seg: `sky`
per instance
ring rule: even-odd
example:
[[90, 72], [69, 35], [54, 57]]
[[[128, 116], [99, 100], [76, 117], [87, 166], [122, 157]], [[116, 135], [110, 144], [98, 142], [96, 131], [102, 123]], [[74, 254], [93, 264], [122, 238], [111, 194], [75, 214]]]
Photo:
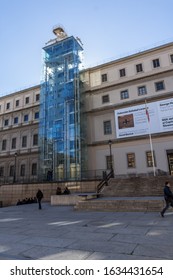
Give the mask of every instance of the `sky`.
[[172, 18], [173, 4], [173, 0], [82, 0], [0, 0], [0, 52], [1, 56], [0, 61], [0, 96], [14, 92], [40, 83], [43, 63], [43, 53], [42, 49], [49, 40], [55, 38], [52, 30], [55, 25], [62, 25], [69, 36], [79, 37], [83, 43], [84, 53], [84, 68], [96, 65], [146, 49], [169, 42], [173, 42], [173, 23]]

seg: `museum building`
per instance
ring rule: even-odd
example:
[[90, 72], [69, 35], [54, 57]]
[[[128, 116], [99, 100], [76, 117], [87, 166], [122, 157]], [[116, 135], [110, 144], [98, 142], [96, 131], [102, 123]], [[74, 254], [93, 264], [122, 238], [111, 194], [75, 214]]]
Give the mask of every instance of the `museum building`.
[[4, 183], [48, 181], [65, 181], [102, 178], [103, 174], [113, 171], [115, 176], [138, 176], [142, 174], [158, 176], [156, 174], [173, 174], [173, 46], [172, 42], [123, 57], [86, 69], [81, 69], [81, 55], [83, 47], [80, 39], [67, 35], [63, 28], [56, 26], [53, 30], [55, 38], [46, 43], [44, 48], [43, 77], [40, 85], [35, 86], [0, 97], [0, 182]]

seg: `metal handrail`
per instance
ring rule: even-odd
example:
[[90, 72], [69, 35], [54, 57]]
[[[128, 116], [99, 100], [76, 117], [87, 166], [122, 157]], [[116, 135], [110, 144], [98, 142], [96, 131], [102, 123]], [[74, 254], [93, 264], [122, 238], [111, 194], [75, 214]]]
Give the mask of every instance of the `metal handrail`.
[[97, 189], [97, 193], [99, 193], [104, 189], [102, 188], [106, 185], [107, 186], [108, 185], [108, 181], [109, 179], [114, 177], [114, 172], [112, 168], [111, 171], [107, 174], [105, 178], [103, 178], [103, 180], [98, 184]]

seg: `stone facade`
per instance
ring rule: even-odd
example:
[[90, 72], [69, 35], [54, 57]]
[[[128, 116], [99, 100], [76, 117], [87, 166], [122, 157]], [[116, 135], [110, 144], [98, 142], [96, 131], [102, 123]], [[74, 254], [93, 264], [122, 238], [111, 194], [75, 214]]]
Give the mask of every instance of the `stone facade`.
[[0, 98], [0, 183], [3, 184], [4, 183], [21, 182], [28, 181], [26, 182], [37, 180], [38, 170], [38, 133], [39, 111], [39, 95], [40, 87], [38, 86], [32, 88], [11, 94]]
[[[153, 174], [153, 169], [151, 155], [151, 148], [148, 134], [121, 138], [117, 134], [117, 122], [115, 116], [115, 111], [144, 105], [146, 100], [148, 105], [152, 102], [159, 102], [173, 98], [173, 43], [164, 45], [107, 63], [81, 71], [80, 76], [84, 86], [82, 90], [84, 96], [85, 110], [84, 114], [87, 121], [87, 147], [86, 159], [88, 170], [92, 173], [105, 171], [109, 172], [111, 162], [114, 170], [115, 176], [124, 175], [134, 176], [142, 174]], [[14, 183], [16, 181], [21, 183], [39, 181], [38, 173], [39, 157], [38, 150], [39, 142], [39, 134], [38, 130], [39, 118], [39, 103], [40, 85], [5, 96], [0, 97], [0, 183]], [[156, 172], [158, 174], [173, 174], [173, 129], [162, 132], [152, 133], [152, 140]], [[111, 140], [111, 146], [107, 143]], [[159, 118], [156, 123], [160, 121]]]
[[[117, 128], [118, 124], [115, 117], [115, 112], [124, 109], [125, 111], [134, 106], [140, 107], [141, 106], [145, 107], [145, 100], [149, 106], [151, 102], [162, 102], [173, 97], [173, 42], [165, 45], [142, 52], [91, 68], [83, 72], [82, 77], [86, 85], [85, 97], [86, 101], [87, 120], [88, 162], [91, 169], [110, 169], [110, 153], [109, 140], [111, 140], [111, 146], [112, 164], [114, 169], [115, 175], [128, 175], [153, 174], [153, 169], [151, 159], [146, 158], [151, 154], [151, 147], [149, 138], [149, 134], [120, 138], [117, 134]], [[152, 138], [153, 152], [155, 160], [155, 167], [156, 171], [167, 174], [173, 174], [173, 129], [152, 134]], [[162, 120], [155, 118], [155, 126]], [[172, 113], [170, 111], [170, 118]]]

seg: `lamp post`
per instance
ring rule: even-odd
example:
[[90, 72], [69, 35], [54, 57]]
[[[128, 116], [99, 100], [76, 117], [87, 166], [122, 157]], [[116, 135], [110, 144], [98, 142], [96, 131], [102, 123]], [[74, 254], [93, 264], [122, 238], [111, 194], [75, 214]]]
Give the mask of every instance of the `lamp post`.
[[110, 168], [112, 172], [112, 178], [113, 176], [113, 170], [112, 157], [112, 141], [110, 140], [108, 141], [110, 153]]
[[110, 153], [110, 165], [112, 171], [112, 147], [111, 147], [112, 145], [112, 141], [110, 140], [108, 141]]
[[14, 184], [16, 181], [16, 174], [17, 160], [17, 153], [14, 154], [15, 158], [14, 169], [13, 182]]

